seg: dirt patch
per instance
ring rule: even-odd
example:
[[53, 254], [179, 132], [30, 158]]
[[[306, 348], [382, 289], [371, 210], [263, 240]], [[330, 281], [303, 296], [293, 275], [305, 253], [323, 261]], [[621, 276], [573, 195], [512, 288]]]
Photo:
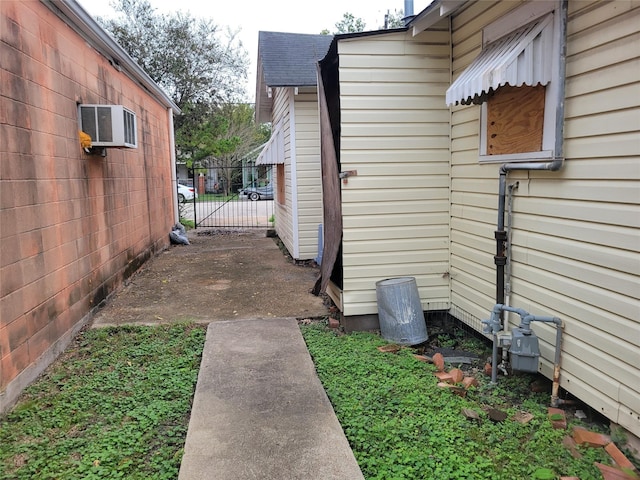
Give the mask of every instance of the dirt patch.
[[309, 293], [319, 273], [318, 267], [312, 261], [297, 266], [280, 251], [277, 238], [267, 238], [264, 231], [192, 230], [187, 233], [191, 245], [174, 245], [150, 260], [128, 280], [125, 286], [113, 295], [93, 319], [93, 326], [120, 325], [129, 323], [146, 324], [186, 321], [207, 322], [224, 320], [279, 317], [316, 318], [327, 316], [328, 310], [322, 299]]

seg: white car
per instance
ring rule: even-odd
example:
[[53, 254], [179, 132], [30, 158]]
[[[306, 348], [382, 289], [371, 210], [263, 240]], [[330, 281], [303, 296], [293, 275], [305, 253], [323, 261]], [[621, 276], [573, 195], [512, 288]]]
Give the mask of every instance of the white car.
[[178, 199], [179, 203], [183, 203], [186, 201], [191, 201], [198, 197], [197, 193], [195, 192], [194, 188], [190, 187], [180, 184], [178, 184]]

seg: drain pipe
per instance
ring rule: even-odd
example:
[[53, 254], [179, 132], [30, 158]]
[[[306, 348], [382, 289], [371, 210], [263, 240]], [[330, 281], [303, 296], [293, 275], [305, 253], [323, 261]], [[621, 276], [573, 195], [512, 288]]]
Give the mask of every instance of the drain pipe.
[[[506, 229], [507, 233], [506, 244], [506, 270], [505, 274], [506, 278], [505, 283], [505, 305], [510, 307], [511, 279], [511, 242], [512, 220], [513, 202], [514, 190], [518, 188], [519, 182], [516, 181], [508, 186], [507, 201], [507, 222]], [[507, 371], [505, 366], [508, 362], [508, 353], [507, 348], [502, 348], [502, 362], [500, 368], [503, 373], [507, 376]], [[506, 333], [509, 329], [509, 312], [506, 312], [504, 320], [503, 331]]]
[[563, 152], [564, 117], [566, 71], [566, 45], [567, 23], [568, 0], [562, 0], [560, 4], [560, 51], [558, 69], [558, 91], [557, 100], [554, 157], [551, 161], [545, 162], [506, 163], [501, 166], [499, 172], [499, 198], [497, 228], [495, 232], [496, 246], [496, 253], [494, 260], [496, 267], [496, 304], [505, 304], [505, 267], [507, 260], [506, 253], [507, 233], [505, 229], [505, 210], [507, 182], [507, 174], [512, 171], [522, 170], [529, 171], [534, 170], [557, 171], [561, 169], [564, 163]]

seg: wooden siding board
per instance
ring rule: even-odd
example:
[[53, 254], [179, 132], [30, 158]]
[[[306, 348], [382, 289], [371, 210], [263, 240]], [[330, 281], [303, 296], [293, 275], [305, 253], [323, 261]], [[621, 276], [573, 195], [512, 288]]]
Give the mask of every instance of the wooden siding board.
[[[622, 132], [633, 132], [637, 135], [640, 134], [640, 108], [629, 108], [627, 109], [604, 113], [600, 114], [598, 124], [595, 125], [592, 118], [567, 118], [565, 122], [565, 128], [566, 136], [575, 139], [581, 137], [590, 137], [598, 135], [603, 135], [614, 134]], [[640, 84], [637, 89], [640, 98]], [[594, 112], [589, 114], [590, 115], [598, 112]]]
[[[637, 354], [637, 347], [640, 342], [640, 338], [636, 336], [629, 339], [629, 332], [635, 330], [635, 320], [616, 315], [602, 309], [565, 295], [563, 291], [559, 292], [550, 289], [530, 282], [521, 282], [512, 294], [513, 303], [530, 312], [544, 312], [548, 315], [556, 316], [565, 322], [568, 333], [592, 346], [596, 346], [602, 351], [627, 359]], [[580, 333], [574, 333], [572, 325], [581, 325]]]
[[[567, 98], [566, 103], [565, 116], [569, 119], [576, 117], [589, 116], [607, 112], [630, 110], [635, 113], [636, 118], [632, 125], [637, 126], [637, 111], [640, 106], [640, 82], [615, 87], [611, 86], [605, 90], [601, 90], [593, 93], [586, 93], [577, 97]], [[596, 121], [595, 134], [600, 135], [610, 133], [609, 131], [601, 129], [606, 126], [599, 121]], [[618, 127], [625, 128], [625, 125], [619, 123]], [[585, 120], [594, 121], [593, 117]], [[600, 130], [596, 129], [599, 125]]]
[[396, 123], [437, 123], [448, 122], [449, 116], [449, 111], [445, 109], [435, 110], [426, 110], [417, 108], [410, 110], [381, 110], [375, 109], [360, 111], [349, 111], [349, 121], [355, 124], [362, 124], [379, 123], [381, 116], [384, 116], [385, 123], [388, 125]]
[[[637, 2], [616, 0], [615, 2], [602, 2], [597, 7], [580, 14], [570, 13], [567, 34], [569, 39], [567, 55], [572, 55], [581, 49], [586, 50], [629, 35], [637, 31], [637, 23], [640, 19], [640, 6]], [[603, 18], [607, 20], [601, 22]]]
[[[529, 212], [534, 211], [539, 215], [610, 225], [633, 228], [640, 228], [640, 216], [637, 203], [622, 203], [589, 202], [579, 200], [563, 199], [562, 208], [558, 208], [558, 199], [539, 197], [515, 197], [514, 202], [518, 211]], [[638, 191], [640, 193], [640, 184], [637, 185]]]
[[[524, 289], [528, 285], [535, 285], [541, 288], [544, 287], [550, 290], [563, 292], [567, 301], [571, 299], [603, 310], [617, 316], [631, 320], [636, 319], [640, 305], [638, 299], [625, 296], [621, 294], [563, 276], [552, 275], [533, 266], [513, 263], [513, 289], [514, 293], [522, 294], [520, 288]], [[521, 282], [516, 282], [516, 279], [521, 279]], [[525, 286], [519, 287], [524, 282]]]
[[637, 49], [629, 48], [629, 45], [637, 45], [640, 40], [640, 32], [635, 34], [607, 43], [591, 49], [568, 57], [566, 68], [568, 77], [596, 70], [637, 58], [638, 54]]
[[[414, 162], [432, 164], [439, 164], [443, 162], [448, 162], [448, 149], [428, 149], [424, 150], [420, 149], [412, 149], [408, 148], [402, 150], [402, 162], [407, 163]], [[359, 167], [362, 164], [370, 165], [379, 164], [389, 164], [390, 158], [398, 162], [398, 158], [390, 155], [389, 151], [385, 150], [368, 150], [359, 151], [349, 151], [348, 154], [350, 165]]]
[[579, 96], [607, 90], [607, 89], [620, 87], [629, 83], [640, 70], [640, 58], [635, 58], [628, 61], [605, 67], [596, 71], [588, 72], [573, 76], [567, 79], [566, 86], [566, 98], [571, 99]]
[[395, 141], [401, 149], [403, 145], [404, 137], [420, 136], [431, 137], [435, 136], [448, 137], [449, 129], [447, 125], [442, 123], [407, 123], [379, 124], [371, 123], [359, 125], [345, 125], [342, 130], [342, 134], [343, 138], [352, 137], [359, 137], [367, 139], [374, 137], [382, 138], [387, 137], [395, 137]]
[[[397, 215], [399, 211], [405, 214], [417, 214], [424, 213], [443, 212], [448, 214], [449, 210], [449, 202], [447, 197], [441, 199], [428, 202], [415, 200], [391, 202], [345, 203], [343, 206], [343, 216], [353, 218], [358, 215], [369, 216], [374, 216], [381, 219], [385, 215]], [[366, 210], [370, 211], [365, 215], [361, 213]]]
[[414, 225], [400, 228], [389, 228], [382, 226], [363, 229], [348, 229], [344, 231], [344, 237], [346, 242], [354, 240], [357, 241], [367, 240], [371, 238], [384, 239], [428, 238], [431, 237], [439, 237], [448, 236], [448, 226], [438, 225]]
[[[568, 200], [595, 202], [607, 202], [636, 205], [640, 205], [640, 190], [638, 190], [638, 180], [633, 178], [626, 180], [594, 179], [587, 180], [570, 180], [564, 181], [557, 179], [546, 181], [532, 181], [529, 185], [529, 195], [533, 197], [548, 198], [553, 198], [559, 201]], [[635, 227], [639, 222], [632, 222]]]
[[540, 251], [553, 252], [560, 257], [570, 259], [592, 265], [600, 266], [632, 275], [640, 275], [640, 259], [630, 259], [629, 252], [615, 247], [585, 242], [579, 239], [573, 240], [557, 237], [551, 237], [534, 232], [522, 233], [516, 231], [513, 235], [515, 245]]

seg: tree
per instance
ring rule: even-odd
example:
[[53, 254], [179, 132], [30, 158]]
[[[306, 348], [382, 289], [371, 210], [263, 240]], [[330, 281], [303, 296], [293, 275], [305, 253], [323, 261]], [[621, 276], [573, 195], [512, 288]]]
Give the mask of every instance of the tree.
[[177, 155], [185, 161], [202, 155], [196, 152], [198, 144], [193, 137], [209, 127], [209, 132], [216, 131], [206, 125], [220, 125], [222, 121], [211, 118], [219, 114], [220, 105], [240, 102], [246, 95], [241, 79], [246, 79], [248, 64], [248, 54], [236, 37], [236, 33], [227, 30], [223, 32], [211, 19], [195, 18], [189, 14], [180, 12], [167, 14], [158, 13], [147, 0], [117, 0], [111, 4], [119, 14], [115, 19], [97, 19], [123, 48], [167, 94], [184, 113], [175, 119]]
[[190, 157], [192, 165], [216, 169], [223, 189], [226, 196], [230, 193], [229, 188], [237, 179], [233, 175], [240, 175], [241, 171], [237, 167], [241, 166], [242, 160], [268, 140], [271, 130], [265, 125], [256, 126], [254, 122], [254, 108], [248, 104], [226, 104], [217, 108], [207, 121], [203, 122], [194, 130], [189, 132], [189, 139], [182, 139], [182, 144], [190, 146]]
[[385, 17], [385, 22], [384, 29], [388, 29], [399, 28], [404, 26], [404, 14], [402, 10], [394, 10], [393, 14], [388, 11]]
[[222, 35], [221, 29], [211, 19], [195, 18], [188, 13], [179, 12], [168, 14], [157, 13], [147, 0], [118, 0], [111, 5], [122, 15], [115, 19], [98, 19], [116, 40], [156, 83], [160, 85], [180, 108], [187, 104], [216, 104], [241, 100], [245, 93], [237, 77], [247, 78], [248, 55], [234, 33], [228, 30]]
[[[336, 30], [332, 33], [334, 34], [353, 33], [365, 31], [366, 25], [363, 19], [354, 17], [354, 15], [348, 12], [343, 14], [343, 18], [335, 24]], [[325, 29], [320, 34], [329, 34], [329, 31]]]

